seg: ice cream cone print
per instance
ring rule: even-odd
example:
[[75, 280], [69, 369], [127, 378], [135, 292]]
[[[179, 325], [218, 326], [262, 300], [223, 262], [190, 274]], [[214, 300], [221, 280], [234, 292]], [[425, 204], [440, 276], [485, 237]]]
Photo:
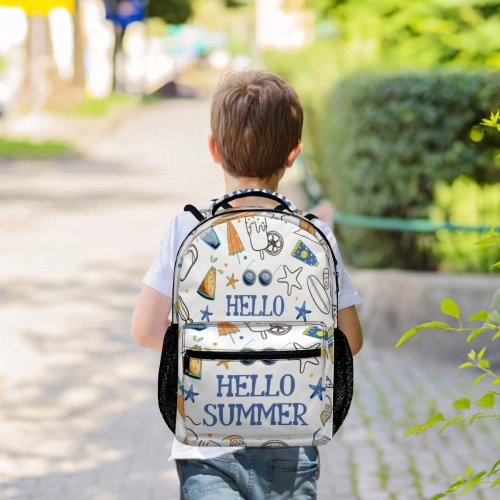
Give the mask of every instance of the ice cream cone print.
[[253, 250], [260, 252], [261, 259], [264, 259], [264, 250], [269, 246], [267, 231], [267, 222], [265, 217], [254, 216], [252, 217], [246, 217], [245, 220], [246, 229], [249, 236], [251, 245]]
[[229, 212], [220, 216], [212, 223], [212, 227], [214, 227], [220, 224], [225, 223], [232, 220], [240, 219], [246, 217], [250, 217], [254, 215], [258, 215], [260, 213], [259, 211], [255, 211], [241, 212], [237, 211], [239, 212], [233, 213]]
[[244, 247], [238, 234], [231, 221], [227, 221], [227, 233], [228, 245], [229, 255], [234, 255], [236, 254], [238, 258], [238, 262], [240, 263], [239, 256], [238, 254], [243, 251], [244, 251]]
[[315, 255], [305, 244], [302, 240], [299, 240], [293, 250], [291, 254], [292, 256], [310, 266], [318, 266], [319, 264]]

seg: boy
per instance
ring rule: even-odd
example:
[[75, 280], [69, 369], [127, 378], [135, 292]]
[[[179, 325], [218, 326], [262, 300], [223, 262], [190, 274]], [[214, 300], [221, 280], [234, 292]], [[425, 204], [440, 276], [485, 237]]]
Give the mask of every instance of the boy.
[[[214, 161], [223, 167], [226, 193], [246, 188], [257, 188], [278, 191], [278, 185], [287, 168], [291, 167], [302, 147], [301, 140], [303, 111], [295, 91], [279, 77], [262, 71], [247, 70], [225, 74], [212, 99], [209, 148]], [[243, 498], [259, 500], [265, 498], [316, 498], [316, 481], [319, 469], [318, 453], [316, 447], [292, 447], [285, 449], [191, 447], [174, 440], [171, 458], [175, 458], [180, 481], [182, 499], [210, 499]], [[188, 211], [175, 218], [163, 239], [156, 257], [144, 280], [145, 285], [140, 295], [132, 323], [132, 337], [141, 345], [161, 352], [165, 332], [170, 323], [172, 300], [173, 269], [176, 255], [181, 243], [198, 222]], [[327, 224], [316, 219], [313, 223], [327, 236], [338, 261], [339, 282], [338, 325], [347, 338], [354, 355], [362, 348], [362, 334], [355, 306], [360, 301], [342, 264], [334, 236]], [[247, 197], [230, 202], [233, 207], [253, 205], [275, 207], [275, 202], [263, 198]], [[196, 205], [199, 210], [209, 209], [211, 202]]]

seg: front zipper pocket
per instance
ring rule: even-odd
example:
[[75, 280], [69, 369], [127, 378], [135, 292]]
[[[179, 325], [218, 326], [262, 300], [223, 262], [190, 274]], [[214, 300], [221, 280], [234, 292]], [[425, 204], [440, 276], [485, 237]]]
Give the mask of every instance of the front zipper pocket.
[[187, 348], [184, 360], [192, 358], [211, 360], [218, 360], [223, 359], [240, 361], [245, 364], [249, 364], [256, 360], [267, 361], [270, 365], [278, 360], [289, 359], [302, 359], [310, 357], [317, 357], [321, 356], [321, 348], [309, 349], [301, 351], [275, 351], [275, 349], [264, 349], [261, 351], [255, 351], [242, 349], [241, 351], [201, 351]]
[[241, 445], [271, 447], [310, 445], [316, 437], [323, 435], [327, 414], [331, 413], [333, 391], [327, 347], [330, 335], [323, 323], [286, 322], [281, 323], [249, 322], [185, 323], [182, 333], [182, 378], [179, 390], [183, 397], [181, 412], [186, 427], [186, 444], [196, 445], [223, 446]]

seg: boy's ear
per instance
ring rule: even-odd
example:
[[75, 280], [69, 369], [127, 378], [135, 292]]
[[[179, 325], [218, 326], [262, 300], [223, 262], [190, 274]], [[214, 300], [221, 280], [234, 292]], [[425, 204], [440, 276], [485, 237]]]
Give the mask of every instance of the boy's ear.
[[300, 152], [302, 148], [302, 144], [300, 140], [299, 140], [296, 145], [290, 152], [288, 156], [285, 165], [286, 169], [287, 168], [291, 167], [296, 158]]
[[209, 135], [208, 144], [210, 152], [215, 163], [221, 163], [221, 159], [217, 149], [216, 143], [214, 137], [211, 135]]

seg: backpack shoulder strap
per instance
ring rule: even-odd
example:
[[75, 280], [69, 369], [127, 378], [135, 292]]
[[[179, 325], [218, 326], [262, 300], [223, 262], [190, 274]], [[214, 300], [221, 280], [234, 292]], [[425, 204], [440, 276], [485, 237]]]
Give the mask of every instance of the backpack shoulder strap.
[[188, 204], [184, 207], [184, 211], [190, 212], [199, 222], [202, 222], [205, 218], [203, 214], [193, 205], [189, 204]]
[[319, 218], [313, 214], [312, 213], [308, 213], [304, 215], [304, 219], [305, 218], [310, 221], [317, 219], [319, 220]]

